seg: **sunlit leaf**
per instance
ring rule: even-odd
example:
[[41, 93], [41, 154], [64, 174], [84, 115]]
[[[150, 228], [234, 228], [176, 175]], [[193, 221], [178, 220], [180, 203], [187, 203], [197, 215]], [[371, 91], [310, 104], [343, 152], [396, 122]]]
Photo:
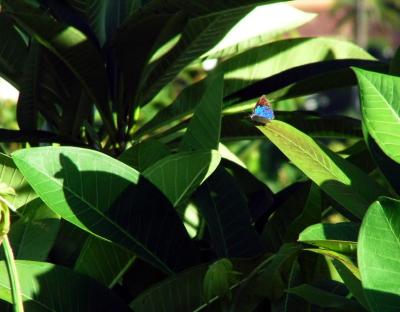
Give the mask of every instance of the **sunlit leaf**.
[[197, 151], [193, 152], [181, 152], [164, 158], [154, 164], [143, 172], [143, 175], [150, 181], [160, 189], [175, 207], [188, 198], [192, 193], [202, 182], [208, 178], [217, 167], [221, 158], [217, 151]]
[[357, 249], [357, 241], [359, 226], [354, 223], [348, 222], [343, 222], [335, 224], [321, 223], [312, 225], [307, 228], [301, 233], [299, 237], [299, 241], [321, 247], [331, 250], [339, 252], [348, 253], [355, 253]]
[[374, 181], [358, 168], [349, 163], [326, 148], [319, 145], [312, 139], [300, 131], [278, 120], [274, 120], [265, 126], [258, 126], [259, 130], [267, 136], [292, 162], [310, 178], [324, 191], [356, 217], [362, 218], [369, 204], [379, 196], [386, 193], [385, 190], [381, 189]]
[[382, 197], [370, 206], [363, 220], [360, 231], [358, 249], [358, 262], [366, 297], [371, 311], [394, 311], [400, 304], [400, 280], [396, 277], [400, 275], [400, 232], [399, 228], [400, 220], [400, 203], [396, 200], [384, 197]]
[[400, 83], [400, 78], [395, 76], [387, 75], [355, 68], [354, 68], [359, 84], [361, 104], [361, 109], [364, 121], [368, 131], [382, 150], [387, 155], [398, 163], [400, 162], [400, 146], [399, 142], [400, 132], [399, 112], [400, 108], [400, 92], [397, 87]]
[[[103, 154], [92, 150], [69, 147], [42, 147], [16, 151], [13, 155], [14, 161], [32, 186], [46, 204], [63, 218], [84, 230], [99, 237], [118, 244], [128, 249], [160, 269], [170, 273], [174, 270], [180, 270], [195, 262], [196, 256], [193, 252], [193, 246], [176, 212], [154, 186], [139, 176], [137, 171], [121, 162]], [[169, 247], [182, 245], [180, 257], [170, 252]], [[165, 240], [171, 240], [169, 244], [164, 244]], [[160, 249], [160, 244], [166, 247]], [[141, 204], [146, 200], [146, 205]]]
[[[26, 311], [36, 311], [41, 312], [65, 310], [76, 311], [80, 310], [87, 311], [93, 309], [97, 311], [107, 310], [130, 311], [126, 304], [110, 290], [88, 278], [67, 268], [44, 262], [40, 262], [21, 260], [17, 260], [16, 264], [20, 280], [22, 296], [24, 303], [24, 307]], [[8, 302], [12, 303], [12, 299], [7, 267], [4, 261], [0, 261], [0, 298]]]

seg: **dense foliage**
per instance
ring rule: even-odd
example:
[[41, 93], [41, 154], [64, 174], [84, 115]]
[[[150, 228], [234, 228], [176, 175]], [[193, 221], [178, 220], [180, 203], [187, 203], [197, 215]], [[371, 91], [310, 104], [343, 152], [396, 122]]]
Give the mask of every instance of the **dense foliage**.
[[[18, 130], [0, 129], [0, 141], [20, 142], [23, 147], [10, 155], [0, 154], [0, 232], [3, 247], [0, 253], [0, 309], [22, 311], [215, 311], [395, 311], [400, 304], [400, 174], [400, 77], [400, 53], [387, 65], [352, 43], [328, 38], [285, 38], [280, 36], [312, 18], [276, 1], [226, 0], [131, 0], [117, 1], [95, 0], [2, 0], [0, 16], [0, 74], [21, 91], [17, 106]], [[276, 119], [264, 126], [253, 124], [247, 116], [259, 95], [266, 94], [278, 108], [297, 104], [300, 97], [342, 87], [348, 88], [358, 84], [362, 119], [300, 110], [276, 110]], [[304, 174], [294, 182], [274, 192], [231, 151], [239, 149], [233, 143], [249, 139], [270, 142]], [[290, 18], [260, 34], [253, 25], [245, 37], [225, 36], [240, 20], [242, 27], [256, 22], [258, 4], [265, 14], [285, 10]], [[218, 65], [210, 72], [201, 71], [199, 64], [203, 59], [218, 59]], [[332, 141], [340, 142], [344, 148], [338, 151], [332, 148]], [[273, 156], [266, 154], [263, 159], [273, 163]], [[347, 103], [335, 102], [338, 107]]]

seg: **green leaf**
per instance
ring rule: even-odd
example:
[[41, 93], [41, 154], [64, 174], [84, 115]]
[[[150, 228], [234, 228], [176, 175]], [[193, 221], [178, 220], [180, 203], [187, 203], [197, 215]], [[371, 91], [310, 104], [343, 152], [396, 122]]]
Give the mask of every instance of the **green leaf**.
[[307, 228], [301, 233], [299, 237], [299, 241], [305, 243], [328, 249], [339, 252], [346, 253], [354, 253], [357, 249], [357, 238], [358, 234], [359, 226], [354, 223], [348, 222], [344, 222], [335, 224], [321, 223], [312, 225]]
[[[313, 113], [297, 111], [289, 112], [279, 111], [275, 111], [276, 118], [289, 124], [304, 132], [308, 135], [314, 138], [362, 138], [361, 124], [359, 120], [353, 118], [342, 116], [319, 116]], [[250, 112], [246, 113], [228, 114], [223, 117], [222, 121], [221, 136], [221, 140], [226, 141], [261, 138], [262, 134], [254, 128], [254, 124], [249, 119]]]
[[368, 304], [366, 300], [364, 291], [361, 283], [360, 276], [355, 275], [349, 268], [340, 261], [338, 260], [333, 260], [332, 264], [333, 263], [336, 269], [346, 286], [352, 294], [362, 306], [366, 309], [368, 309]]
[[[136, 6], [139, 1], [114, 1], [110, 2], [105, 0], [67, 0], [68, 3], [75, 9], [82, 14], [90, 26], [91, 30], [96, 34], [101, 46], [106, 42], [108, 36], [111, 35], [111, 31], [121, 22], [116, 15], [121, 14], [121, 19], [126, 18], [126, 14], [133, 9], [131, 6]], [[110, 20], [113, 24], [106, 23]]]
[[198, 186], [212, 174], [217, 167], [221, 159], [220, 154], [216, 151], [197, 151], [193, 152], [181, 152], [164, 158], [154, 164], [143, 172], [144, 176], [161, 190], [174, 206], [174, 208], [187, 199]]
[[[230, 157], [229, 160], [226, 158], [222, 160], [222, 164], [230, 174], [234, 177], [235, 183], [245, 195], [247, 199], [248, 211], [250, 212], [253, 222], [259, 221], [269, 210], [274, 200], [272, 191], [261, 181], [248, 171], [246, 167], [242, 164], [240, 160], [238, 161]], [[222, 157], [225, 157], [226, 153], [222, 151], [220, 147], [220, 152]]]
[[356, 265], [354, 264], [352, 259], [347, 256], [337, 252], [330, 250], [324, 249], [318, 248], [320, 249], [312, 248], [304, 248], [305, 251], [307, 251], [322, 255], [338, 261], [346, 267], [356, 278], [360, 280], [360, 273]]
[[[24, 305], [25, 311], [36, 311], [40, 312], [55, 311], [62, 309], [69, 311], [76, 311], [80, 310], [87, 311], [93, 309], [97, 311], [106, 310], [130, 311], [126, 304], [111, 291], [90, 279], [67, 268], [44, 262], [38, 262], [23, 260], [17, 260], [16, 264], [20, 280], [22, 297], [24, 301]], [[0, 261], [0, 298], [8, 302], [12, 302], [8, 277], [8, 272], [4, 261]]]
[[4, 196], [12, 205], [15, 209], [21, 209], [25, 208], [28, 203], [38, 197], [29, 185], [26, 179], [16, 167], [13, 161], [10, 157], [0, 153], [0, 160], [1, 182], [14, 189], [17, 195], [15, 196]]
[[369, 204], [379, 196], [386, 193], [384, 190], [362, 171], [327, 149], [319, 145], [312, 139], [300, 131], [278, 120], [274, 120], [264, 127], [260, 126], [257, 128], [265, 135], [301, 170], [321, 188], [325, 192], [357, 218], [362, 218]]
[[[298, 27], [306, 23], [315, 18], [316, 14], [303, 12], [287, 4], [280, 3], [278, 4], [270, 4], [259, 6], [254, 9], [236, 24], [219, 43], [201, 57], [216, 58], [220, 58], [235, 54], [256, 46], [264, 44], [267, 41], [283, 33]], [[285, 16], [284, 20], [281, 16]]]
[[357, 59], [348, 59], [324, 60], [293, 67], [282, 71], [258, 81], [250, 82], [239, 82], [226, 80], [225, 85], [236, 84], [251, 84], [239, 90], [225, 96], [224, 101], [234, 100], [235, 103], [256, 98], [261, 94], [266, 94], [267, 97], [276, 100], [280, 100], [299, 97], [337, 88], [349, 87], [357, 84], [357, 80], [353, 72], [350, 67], [354, 66], [382, 72], [387, 72], [388, 68], [387, 64], [377, 61]]
[[289, 293], [294, 294], [315, 305], [321, 307], [330, 308], [334, 308], [342, 310], [351, 311], [366, 311], [354, 301], [348, 299], [342, 296], [325, 291], [310, 285], [304, 284], [287, 290]]
[[24, 210], [22, 215], [19, 220], [13, 223], [9, 235], [10, 242], [12, 246], [15, 258], [17, 259], [41, 261], [46, 260], [49, 253], [54, 243], [57, 236], [60, 224], [60, 217], [51, 210], [38, 198], [29, 203]]
[[[203, 284], [205, 275], [209, 267], [208, 262], [191, 268], [173, 276], [146, 290], [133, 299], [130, 306], [133, 310], [139, 312], [157, 312], [161, 310], [168, 311], [210, 311], [221, 311], [221, 307], [219, 304], [226, 298], [218, 296], [214, 297], [207, 304], [203, 291]], [[241, 281], [245, 280], [249, 273], [256, 267], [260, 260], [259, 258], [256, 259], [243, 259], [239, 260], [233, 259], [229, 259], [233, 264], [234, 271], [242, 273], [238, 276]], [[237, 288], [241, 283], [237, 283], [233, 288]]]
[[114, 287], [117, 282], [121, 279], [123, 275], [134, 261], [136, 256], [130, 252], [112, 243], [90, 236], [85, 243], [74, 266], [74, 270], [89, 276], [109, 288]]
[[267, 296], [271, 301], [275, 301], [282, 296], [285, 288], [287, 288], [285, 284], [285, 279], [282, 275], [286, 276], [288, 272], [284, 272], [287, 268], [291, 269], [293, 261], [295, 260], [302, 247], [297, 244], [292, 243], [288, 244], [283, 244], [277, 253], [269, 257], [257, 266], [253, 270], [246, 279], [239, 287], [233, 301], [232, 306], [235, 311], [253, 311], [259, 302], [263, 301]]
[[18, 125], [21, 130], [36, 130], [37, 126], [40, 96], [39, 98], [41, 67], [41, 59], [42, 57], [40, 45], [36, 42], [32, 41], [27, 59], [26, 60], [20, 84], [19, 95], [17, 105], [17, 119]]
[[230, 288], [232, 286], [239, 280], [238, 275], [241, 273], [233, 271], [233, 265], [231, 261], [226, 258], [222, 258], [210, 265], [204, 277], [203, 286], [203, 293], [206, 300], [208, 302], [215, 297], [227, 297], [230, 299], [232, 298], [232, 294]]
[[23, 66], [28, 54], [28, 48], [21, 35], [15, 27], [12, 18], [4, 13], [0, 13], [0, 26], [2, 39], [0, 41], [0, 76], [5, 78], [16, 87], [19, 85], [20, 79], [21, 73], [22, 75]]
[[351, 58], [373, 60], [372, 56], [357, 46], [348, 42], [335, 39], [319, 37], [320, 38], [303, 38], [287, 39], [281, 40], [258, 47], [242, 53], [220, 64], [221, 69], [225, 74], [224, 79], [231, 81], [225, 85], [224, 95], [230, 94], [249, 85], [258, 80], [269, 77], [294, 67], [322, 61]]
[[387, 75], [355, 68], [353, 69], [357, 76], [359, 85], [361, 104], [361, 108], [363, 119], [368, 131], [385, 154], [398, 163], [400, 162], [400, 145], [397, 140], [400, 136], [399, 108], [400, 92], [397, 87], [400, 83], [400, 78], [395, 76]]
[[383, 175], [387, 180], [392, 188], [400, 195], [400, 169], [399, 165], [395, 161], [382, 151], [382, 150], [368, 132], [364, 126], [364, 132], [365, 141], [367, 144], [368, 149], [367, 150], [369, 155], [365, 155], [372, 157], [372, 161], [374, 166], [373, 168], [378, 167]]
[[312, 184], [306, 201], [303, 209], [299, 215], [291, 222], [288, 228], [284, 238], [284, 242], [295, 241], [300, 233], [309, 225], [319, 221], [321, 218], [321, 193], [319, 188], [314, 184]]
[[170, 127], [172, 125], [176, 124], [176, 120], [183, 120], [187, 119], [197, 106], [200, 103], [205, 103], [205, 99], [207, 96], [207, 91], [213, 88], [212, 82], [217, 78], [211, 76], [198, 83], [197, 83], [186, 88], [184, 90], [173, 103], [162, 110], [153, 118], [135, 133], [135, 137], [139, 137], [145, 134], [166, 126]]
[[400, 304], [400, 281], [397, 277], [400, 273], [400, 233], [399, 229], [400, 219], [400, 202], [390, 198], [382, 197], [370, 206], [363, 220], [360, 231], [358, 249], [358, 260], [362, 281], [369, 307], [371, 311], [394, 311]]
[[[134, 298], [130, 305], [133, 310], [139, 312], [153, 312], [160, 311], [160, 307], [166, 311], [193, 311], [198, 307], [205, 304], [203, 293], [203, 278], [208, 268], [208, 264], [201, 264], [203, 265], [196, 266], [171, 277], [155, 286], [148, 289]], [[185, 300], [175, 300], [179, 297]]]
[[[320, 206], [321, 202], [320, 195], [316, 191], [315, 186], [313, 187], [311, 182], [305, 182], [303, 183], [296, 183], [283, 190], [274, 196], [274, 201], [275, 207], [271, 209], [275, 212], [270, 216], [265, 224], [262, 234], [262, 237], [267, 250], [273, 251], [277, 251], [283, 243], [292, 242], [296, 241], [298, 233], [300, 232], [302, 227], [301, 222], [301, 216], [304, 212], [306, 215], [308, 210], [311, 214], [311, 219], [315, 221], [311, 223], [319, 222], [320, 218]], [[290, 233], [287, 231], [293, 226]], [[296, 225], [294, 220], [298, 220]], [[312, 216], [315, 212], [316, 216]], [[297, 227], [299, 227], [300, 231], [298, 231]]]
[[[145, 81], [143, 85], [143, 98], [142, 102], [145, 103], [149, 101], [186, 66], [199, 57], [214, 46], [239, 20], [249, 12], [251, 8], [249, 6], [232, 10], [227, 14], [226, 12], [216, 13], [190, 18], [182, 31], [181, 37], [177, 44], [164, 56], [156, 62], [148, 67], [144, 75]], [[192, 15], [193, 11], [188, 14]]]
[[134, 145], [126, 150], [120, 155], [119, 160], [128, 165], [136, 169], [141, 172], [143, 171], [156, 162], [169, 155], [169, 151], [167, 149], [163, 144], [158, 141], [154, 140], [147, 140], [138, 144]]
[[223, 82], [222, 75], [217, 71], [208, 78], [210, 80], [209, 87], [205, 91], [205, 93], [200, 102], [197, 104], [195, 112], [187, 128], [187, 130], [182, 140], [181, 146], [181, 150], [185, 150], [218, 149], [220, 135], [221, 125], [222, 96], [223, 88]]
[[219, 257], [249, 257], [257, 255], [261, 253], [262, 249], [260, 238], [252, 224], [251, 216], [247, 204], [246, 198], [234, 179], [224, 167], [218, 167], [215, 171], [198, 191], [194, 194], [193, 201], [198, 208], [205, 220], [209, 234], [211, 238], [211, 244], [214, 250]]
[[[13, 155], [13, 159], [42, 200], [54, 211], [67, 221], [96, 236], [121, 245], [155, 266], [166, 272], [170, 273], [174, 270], [180, 270], [194, 262], [195, 256], [191, 242], [176, 212], [158, 190], [144, 179], [139, 177], [139, 173], [132, 168], [104, 154], [90, 150], [70, 147], [43, 147], [16, 151]], [[159, 249], [158, 245], [174, 246], [181, 245], [180, 255], [178, 259], [170, 252], [169, 248]], [[141, 204], [146, 200], [146, 205]]]
[[27, 31], [40, 43], [52, 52], [65, 63], [84, 87], [95, 102], [110, 135], [114, 134], [114, 127], [108, 100], [108, 92], [107, 77], [103, 59], [96, 47], [92, 45], [86, 36], [76, 28], [62, 24], [39, 10], [25, 4], [20, 0], [5, 0], [6, 8], [11, 9], [13, 16], [20, 26]]
[[[162, 10], [153, 14], [144, 14], [142, 10], [138, 10], [137, 14], [133, 14], [120, 28], [111, 41], [111, 51], [115, 50], [117, 65], [115, 69], [117, 72], [114, 79], [121, 89], [118, 96], [120, 98], [117, 102], [118, 108], [118, 112], [121, 118], [130, 118], [129, 126], [132, 126], [133, 118], [128, 117], [134, 112], [135, 107], [141, 104], [138, 99], [141, 85], [144, 84], [144, 73], [146, 66], [151, 60], [151, 58], [158, 48], [176, 36], [184, 26], [187, 20], [187, 16], [181, 12], [177, 14], [170, 14]], [[138, 36], [137, 34], [146, 33], [146, 36]], [[129, 89], [124, 86], [131, 86]], [[119, 122], [126, 122], [123, 119]], [[140, 49], [136, 48], [140, 45]]]

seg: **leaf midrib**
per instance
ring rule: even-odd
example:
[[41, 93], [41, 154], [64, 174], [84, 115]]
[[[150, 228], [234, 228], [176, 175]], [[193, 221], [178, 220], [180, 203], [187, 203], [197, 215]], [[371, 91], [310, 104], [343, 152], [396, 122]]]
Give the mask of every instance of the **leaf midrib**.
[[[125, 229], [121, 228], [118, 224], [114, 222], [91, 204], [84, 199], [79, 196], [73, 191], [69, 187], [65, 187], [70, 193], [79, 199], [93, 210], [104, 219], [114, 226], [131, 240], [142, 248], [156, 260], [166, 272], [173, 273], [173, 271], [167, 266], [166, 266], [164, 262], [150, 250], [143, 245], [143, 244], [128, 233]], [[20, 158], [19, 160], [23, 162], [34, 171], [38, 172], [50, 180], [54, 183], [58, 185], [63, 189], [63, 184], [59, 182], [51, 176], [45, 172], [38, 169], [32, 166], [28, 162], [24, 161]], [[98, 235], [97, 234], [88, 229], [91, 234]]]

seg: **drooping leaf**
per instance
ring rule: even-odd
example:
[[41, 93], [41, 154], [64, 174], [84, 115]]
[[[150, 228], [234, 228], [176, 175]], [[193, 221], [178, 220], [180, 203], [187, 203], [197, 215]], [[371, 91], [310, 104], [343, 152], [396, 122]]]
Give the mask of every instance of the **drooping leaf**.
[[382, 197], [370, 206], [363, 220], [360, 230], [358, 249], [358, 262], [362, 279], [362, 283], [370, 311], [393, 311], [400, 305], [399, 281], [396, 277], [399, 273], [400, 266], [399, 262], [400, 256], [400, 233], [399, 229], [400, 219], [400, 203], [396, 200], [390, 198]]
[[278, 120], [275, 120], [264, 127], [259, 126], [258, 129], [268, 137], [293, 163], [309, 177], [325, 192], [346, 209], [353, 215], [361, 219], [369, 204], [379, 196], [386, 193], [385, 191], [369, 177], [359, 169], [346, 161], [329, 150], [319, 145], [312, 139], [300, 131]]
[[400, 84], [400, 78], [398, 77], [364, 70], [357, 68], [353, 68], [358, 80], [360, 93], [361, 105], [363, 120], [370, 134], [385, 154], [398, 163], [400, 162], [400, 145], [397, 140], [400, 136], [399, 108], [400, 92], [396, 86]]
[[27, 59], [26, 59], [20, 84], [19, 95], [17, 105], [17, 119], [20, 130], [36, 130], [37, 128], [39, 106], [40, 96], [39, 98], [41, 69], [42, 66], [41, 61], [42, 57], [40, 45], [36, 42], [32, 41]]
[[85, 0], [81, 1], [77, 0], [67, 0], [72, 7], [82, 14], [90, 26], [92, 30], [96, 35], [101, 45], [103, 45], [125, 18], [132, 12], [139, 7], [140, 1], [120, 1], [90, 0]]
[[22, 37], [15, 27], [14, 28], [14, 23], [11, 17], [3, 13], [0, 13], [0, 26], [2, 39], [0, 41], [0, 76], [1, 76], [9, 80], [9, 82], [14, 84], [14, 86], [18, 86], [22, 72], [23, 66], [28, 54], [28, 50], [27, 46]]
[[212, 82], [217, 78], [215, 77], [209, 77], [200, 82], [186, 88], [184, 90], [173, 103], [162, 110], [153, 118], [142, 127], [135, 133], [135, 137], [143, 135], [147, 133], [155, 131], [161, 127], [173, 125], [176, 121], [187, 119], [200, 102], [206, 105], [205, 100], [207, 97], [207, 91], [213, 88]]
[[[90, 150], [70, 147], [43, 147], [17, 151], [13, 155], [14, 161], [32, 186], [46, 204], [63, 218], [91, 234], [118, 244], [126, 248], [162, 270], [169, 272], [182, 269], [191, 263], [195, 262], [196, 255], [192, 252], [193, 248], [186, 232], [176, 212], [158, 190], [144, 179], [140, 177], [138, 172], [132, 168], [104, 154]], [[168, 246], [180, 246], [187, 253], [176, 256], [180, 253], [171, 254]], [[172, 239], [169, 244], [160, 243], [165, 240]], [[164, 245], [167, 249], [159, 249], [160, 245]], [[146, 205], [142, 204], [146, 199]], [[154, 231], [148, 231], [153, 227]]]
[[183, 152], [168, 156], [162, 159], [146, 169], [143, 173], [145, 177], [160, 189], [175, 207], [177, 206], [189, 197], [192, 193], [202, 182], [208, 178], [217, 167], [221, 159], [219, 153], [216, 151], [196, 151], [192, 152]]
[[[248, 6], [236, 9], [231, 9], [229, 14], [224, 13], [216, 13], [190, 18], [186, 24], [182, 32], [181, 37], [177, 44], [164, 56], [155, 63], [150, 65], [146, 71], [144, 76], [145, 80], [143, 87], [143, 98], [142, 102], [145, 103], [150, 100], [186, 66], [214, 46], [229, 30], [233, 26], [252, 9]], [[190, 12], [189, 16], [194, 13]]]
[[246, 257], [255, 256], [261, 252], [262, 248], [260, 238], [251, 223], [251, 217], [245, 197], [241, 190], [230, 174], [223, 167], [219, 167], [215, 171], [205, 183], [195, 194], [193, 200], [206, 221], [208, 231], [211, 238], [211, 245], [219, 257]]
[[[126, 21], [110, 42], [110, 54], [117, 56], [111, 64], [115, 81], [114, 92], [117, 98], [117, 108], [120, 119], [120, 125], [128, 122], [131, 127], [133, 119], [130, 117], [135, 109], [139, 104], [139, 90], [144, 81], [143, 73], [155, 50], [178, 33], [186, 22], [186, 15], [181, 13], [177, 14], [169, 14], [163, 11], [147, 15], [139, 11], [139, 17], [135, 13], [136, 19], [132, 17]], [[135, 36], [135, 40], [131, 39]], [[140, 45], [140, 49], [136, 48]], [[130, 88], [126, 88], [129, 84]], [[128, 120], [124, 120], [127, 116]]]
[[222, 75], [216, 72], [206, 79], [210, 79], [209, 88], [205, 89], [205, 95], [201, 98], [201, 102], [197, 103], [195, 112], [187, 128], [187, 130], [182, 140], [181, 146], [181, 150], [191, 150], [218, 149], [220, 135], [221, 125], [222, 96], [223, 88], [223, 82]]
[[339, 252], [346, 253], [355, 253], [357, 249], [357, 239], [359, 227], [356, 223], [347, 222], [335, 223], [337, 224], [321, 223], [312, 225], [307, 228], [301, 233], [299, 237], [299, 241], [321, 247], [327, 249]]
[[108, 91], [106, 71], [102, 57], [98, 50], [91, 43], [84, 34], [74, 27], [65, 25], [55, 20], [41, 11], [26, 4], [21, 0], [4, 1], [7, 9], [11, 10], [13, 16], [20, 26], [31, 34], [37, 41], [56, 55], [65, 63], [84, 87], [95, 102], [106, 126], [111, 135], [114, 135], [114, 128], [108, 101]]
[[[87, 311], [93, 309], [97, 311], [107, 310], [130, 311], [126, 304], [110, 290], [88, 278], [67, 268], [44, 262], [39, 262], [23, 260], [17, 260], [16, 264], [20, 280], [22, 296], [25, 310], [42, 312], [63, 310], [76, 311], [80, 310]], [[8, 272], [4, 261], [0, 261], [0, 298], [8, 302], [12, 302]]]

